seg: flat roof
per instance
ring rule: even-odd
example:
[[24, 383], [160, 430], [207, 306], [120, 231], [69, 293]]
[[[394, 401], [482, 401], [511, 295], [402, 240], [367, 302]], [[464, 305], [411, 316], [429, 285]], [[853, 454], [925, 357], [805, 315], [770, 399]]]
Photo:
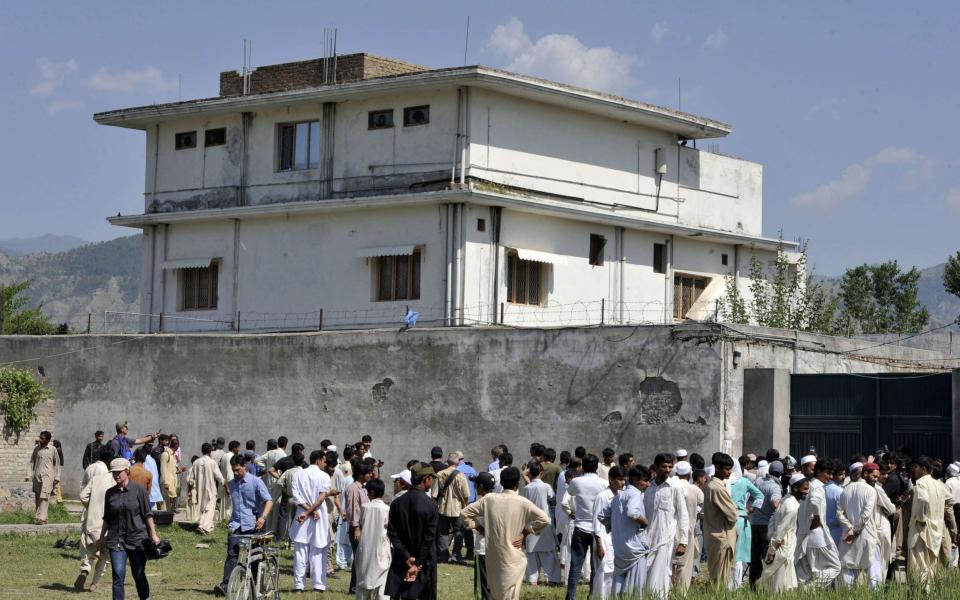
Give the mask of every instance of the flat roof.
[[454, 86], [471, 86], [577, 110], [673, 133], [693, 140], [727, 136], [733, 128], [728, 124], [705, 117], [614, 95], [483, 66], [466, 66], [366, 79], [302, 89], [238, 96], [217, 97], [120, 109], [97, 113], [92, 116], [98, 124], [144, 130], [158, 122], [189, 116], [224, 114], [301, 103], [333, 102], [372, 96], [391, 94], [422, 88]]

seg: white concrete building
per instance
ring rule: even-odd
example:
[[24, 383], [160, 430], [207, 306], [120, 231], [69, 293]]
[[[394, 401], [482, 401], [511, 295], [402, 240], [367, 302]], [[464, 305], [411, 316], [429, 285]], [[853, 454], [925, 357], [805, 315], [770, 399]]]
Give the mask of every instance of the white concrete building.
[[521, 325], [664, 322], [713, 318], [727, 273], [745, 278], [751, 250], [771, 257], [778, 240], [762, 237], [762, 166], [756, 163], [695, 149], [688, 141], [727, 136], [731, 126], [700, 116], [480, 66], [431, 70], [362, 53], [310, 61], [258, 68], [249, 75], [222, 72], [220, 97], [98, 113], [97, 123], [144, 130], [147, 145], [144, 214], [108, 218], [112, 224], [144, 230], [142, 293], [142, 331], [314, 329], [374, 324], [398, 325], [407, 307], [420, 313], [420, 324], [469, 325], [499, 323]]

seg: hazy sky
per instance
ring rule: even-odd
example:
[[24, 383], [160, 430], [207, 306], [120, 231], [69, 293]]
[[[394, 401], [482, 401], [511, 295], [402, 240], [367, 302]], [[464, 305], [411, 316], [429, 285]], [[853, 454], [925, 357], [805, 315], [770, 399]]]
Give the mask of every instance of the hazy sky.
[[931, 266], [960, 248], [960, 153], [952, 144], [960, 129], [960, 5], [948, 2], [697, 3], [582, 2], [168, 2], [151, 4], [124, 2], [4, 2], [0, 8], [1, 140], [0, 238], [69, 233], [93, 241], [132, 233], [105, 223], [107, 214], [142, 212], [145, 144], [142, 132], [95, 125], [90, 115], [103, 110], [177, 100], [179, 74], [184, 99], [217, 95], [219, 71], [242, 67], [242, 39], [252, 39], [255, 66], [320, 56], [323, 27], [338, 27], [340, 53], [366, 51], [436, 67], [462, 65], [466, 18], [471, 17], [468, 60], [613, 92], [666, 106], [676, 106], [678, 77], [682, 82], [682, 109], [732, 123], [735, 132], [720, 141], [720, 151], [764, 164], [764, 233], [810, 239], [812, 262], [821, 274], [837, 274], [850, 265], [896, 258], [906, 265]]

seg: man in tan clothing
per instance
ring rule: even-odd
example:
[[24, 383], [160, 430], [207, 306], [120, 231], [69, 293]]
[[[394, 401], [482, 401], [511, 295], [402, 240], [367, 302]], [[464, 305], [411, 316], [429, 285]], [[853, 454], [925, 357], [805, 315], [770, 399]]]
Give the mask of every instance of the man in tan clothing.
[[48, 517], [48, 508], [50, 496], [54, 493], [54, 489], [60, 478], [61, 466], [57, 450], [50, 444], [53, 435], [48, 431], [42, 431], [39, 436], [38, 442], [33, 452], [28, 468], [26, 481], [31, 481], [35, 498], [36, 513], [35, 518], [37, 524], [46, 524]]
[[435, 480], [433, 494], [438, 500], [439, 518], [438, 516], [437, 548], [438, 564], [448, 562], [450, 558], [450, 543], [454, 527], [463, 508], [468, 504], [469, 490], [465, 475], [457, 468], [462, 457], [462, 453], [454, 452], [448, 455], [447, 467], [438, 473]]
[[910, 467], [915, 483], [913, 490], [911, 508], [907, 538], [908, 566], [908, 576], [927, 589], [939, 569], [938, 558], [943, 538], [944, 524], [945, 487], [931, 477], [930, 473], [934, 469], [928, 457], [918, 457]]
[[163, 509], [169, 511], [176, 511], [176, 503], [179, 493], [179, 476], [180, 470], [178, 466], [174, 448], [171, 441], [171, 446], [165, 446], [160, 457], [160, 477], [161, 479], [160, 488], [163, 498]]
[[[109, 556], [109, 551], [101, 545], [105, 497], [107, 490], [115, 485], [112, 473], [108, 470], [94, 476], [81, 490], [80, 499], [84, 506], [80, 542], [81, 555], [80, 573], [74, 584], [75, 591], [82, 591], [87, 577], [90, 573], [92, 564], [95, 563], [94, 576], [90, 587], [90, 591], [95, 591], [102, 576]], [[99, 448], [101, 462], [106, 466], [114, 456], [108, 447]]]
[[690, 586], [695, 566], [699, 563], [701, 552], [697, 537], [693, 533], [696, 529], [696, 525], [702, 515], [704, 500], [704, 495], [702, 490], [691, 482], [692, 470], [690, 463], [682, 460], [675, 464], [675, 473], [680, 482], [680, 486], [685, 495], [688, 515], [690, 533], [688, 546], [686, 552], [674, 559], [674, 576], [673, 583], [685, 594]]
[[501, 485], [504, 489], [503, 493], [485, 495], [478, 501], [466, 507], [462, 512], [465, 526], [471, 529], [477, 529], [477, 519], [482, 518], [486, 546], [485, 551], [486, 583], [492, 598], [499, 600], [519, 600], [522, 582], [525, 573], [527, 559], [523, 549], [524, 535], [540, 533], [550, 522], [550, 517], [530, 501], [517, 494], [521, 476], [519, 469], [510, 466], [501, 472]]
[[218, 465], [210, 456], [213, 449], [211, 444], [205, 442], [201, 448], [202, 455], [192, 464], [189, 477], [192, 488], [189, 492], [196, 503], [198, 515], [197, 533], [207, 534], [213, 531], [218, 495], [224, 484], [224, 479]]
[[704, 516], [703, 525], [705, 546], [707, 553], [709, 580], [717, 587], [726, 586], [731, 576], [737, 537], [736, 526], [739, 513], [737, 505], [733, 502], [727, 484], [734, 465], [733, 459], [729, 455], [722, 453], [714, 453], [712, 462], [715, 468], [715, 475], [709, 482], [706, 489], [703, 508]]

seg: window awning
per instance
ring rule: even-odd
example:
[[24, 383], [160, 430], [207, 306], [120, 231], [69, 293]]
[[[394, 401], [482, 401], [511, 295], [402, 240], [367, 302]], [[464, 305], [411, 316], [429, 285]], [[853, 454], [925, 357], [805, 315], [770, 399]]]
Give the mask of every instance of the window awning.
[[519, 258], [522, 260], [551, 264], [562, 265], [566, 265], [566, 257], [562, 255], [558, 255], [540, 251], [525, 249], [515, 248]]
[[411, 244], [411, 245], [365, 248], [358, 250], [356, 254], [357, 258], [366, 258], [386, 256], [408, 256], [413, 254], [417, 245]]
[[209, 267], [211, 263], [216, 259], [213, 258], [189, 258], [183, 259], [168, 260], [163, 262], [162, 268], [167, 270], [198, 268], [204, 268]]

